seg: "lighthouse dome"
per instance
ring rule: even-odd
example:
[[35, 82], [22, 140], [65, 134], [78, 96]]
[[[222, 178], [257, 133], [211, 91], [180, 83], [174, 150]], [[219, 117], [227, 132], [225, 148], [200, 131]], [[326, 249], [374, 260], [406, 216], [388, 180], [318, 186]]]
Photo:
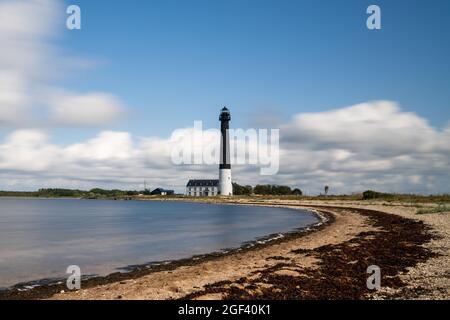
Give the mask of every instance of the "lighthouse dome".
[[224, 107], [221, 111], [220, 117], [219, 120], [222, 121], [230, 121], [231, 119], [231, 117], [229, 109], [226, 107]]

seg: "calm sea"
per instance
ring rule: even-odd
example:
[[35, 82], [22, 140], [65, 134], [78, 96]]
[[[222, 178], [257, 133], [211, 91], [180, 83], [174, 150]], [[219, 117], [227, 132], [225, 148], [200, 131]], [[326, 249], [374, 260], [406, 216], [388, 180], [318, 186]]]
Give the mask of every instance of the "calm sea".
[[126, 201], [77, 200], [65, 199], [32, 199], [0, 198], [0, 287], [4, 288], [20, 283], [41, 279], [65, 277], [68, 265], [78, 265], [84, 275], [93, 274], [104, 275], [120, 270], [129, 265], [145, 264], [149, 262], [179, 259], [241, 246], [243, 243], [256, 240], [267, 235], [288, 232], [294, 229], [317, 223], [318, 219], [310, 213], [299, 210], [279, 208], [248, 206], [216, 205], [180, 202]]

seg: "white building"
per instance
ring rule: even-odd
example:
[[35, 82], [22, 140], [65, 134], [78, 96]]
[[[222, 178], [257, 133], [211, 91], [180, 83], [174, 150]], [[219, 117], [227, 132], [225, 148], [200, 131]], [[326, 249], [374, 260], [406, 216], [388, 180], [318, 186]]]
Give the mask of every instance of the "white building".
[[219, 180], [190, 180], [187, 185], [186, 188], [186, 195], [189, 196], [196, 197], [200, 197], [217, 196], [219, 193]]

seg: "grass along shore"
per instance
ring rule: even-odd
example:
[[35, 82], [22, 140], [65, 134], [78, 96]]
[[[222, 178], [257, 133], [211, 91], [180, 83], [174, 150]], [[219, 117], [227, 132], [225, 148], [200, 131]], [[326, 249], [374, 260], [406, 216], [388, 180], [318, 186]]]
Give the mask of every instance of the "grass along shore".
[[[235, 195], [232, 199], [245, 200], [273, 200], [328, 201], [358, 201], [363, 200], [369, 203], [375, 201], [382, 201], [386, 203], [400, 203], [420, 206], [422, 204], [446, 204], [450, 205], [450, 194], [430, 195], [404, 194], [386, 193], [371, 191], [369, 190], [362, 193], [347, 195], [319, 195], [315, 196], [301, 195], [269, 195], [265, 194]], [[188, 199], [194, 199], [183, 195], [172, 195], [166, 196], [150, 195], [150, 190], [139, 191], [133, 190], [118, 190], [120, 189], [107, 190], [99, 188], [95, 188], [87, 191], [85, 190], [54, 188], [48, 188], [35, 191], [0, 191], [0, 197], [15, 197], [38, 198], [71, 198], [94, 199], [136, 200], [167, 199], [173, 200]], [[194, 198], [197, 199], [213, 199], [211, 198]]]

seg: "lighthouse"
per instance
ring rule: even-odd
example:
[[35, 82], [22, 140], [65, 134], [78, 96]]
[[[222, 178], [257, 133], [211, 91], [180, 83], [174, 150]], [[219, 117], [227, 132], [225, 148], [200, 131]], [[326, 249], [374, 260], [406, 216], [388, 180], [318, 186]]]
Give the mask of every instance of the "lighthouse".
[[219, 191], [221, 196], [233, 196], [233, 191], [231, 177], [230, 147], [229, 130], [229, 123], [231, 120], [231, 116], [229, 111], [225, 106], [221, 111], [220, 117], [219, 119], [221, 123], [221, 138], [220, 155], [219, 178]]

